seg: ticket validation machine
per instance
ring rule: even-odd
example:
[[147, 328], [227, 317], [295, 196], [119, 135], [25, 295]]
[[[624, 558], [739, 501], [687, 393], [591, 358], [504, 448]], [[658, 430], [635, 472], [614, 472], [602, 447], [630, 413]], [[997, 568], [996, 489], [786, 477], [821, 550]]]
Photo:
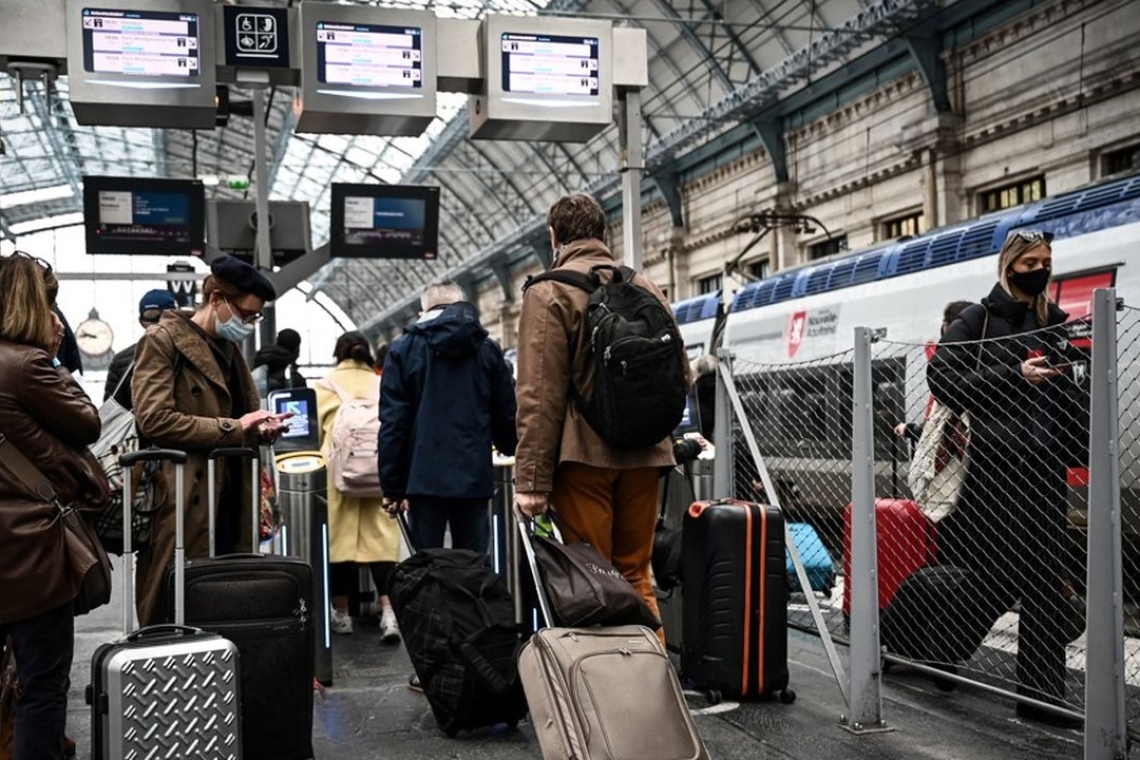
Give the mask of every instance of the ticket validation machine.
[[280, 543], [282, 554], [299, 557], [309, 562], [314, 572], [313, 615], [315, 630], [314, 675], [324, 685], [332, 684], [332, 657], [329, 614], [330, 608], [329, 583], [329, 536], [327, 494], [327, 472], [324, 459], [319, 450], [319, 432], [315, 391], [309, 388], [273, 391], [268, 398], [268, 410], [277, 414], [292, 412], [294, 416], [287, 421], [289, 429], [280, 436], [276, 445], [276, 470], [279, 506], [281, 513]]

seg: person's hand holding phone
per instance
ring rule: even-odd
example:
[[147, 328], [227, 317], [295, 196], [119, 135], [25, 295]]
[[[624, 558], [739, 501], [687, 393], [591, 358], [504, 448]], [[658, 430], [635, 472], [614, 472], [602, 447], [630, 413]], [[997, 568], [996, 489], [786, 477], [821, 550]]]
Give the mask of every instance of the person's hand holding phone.
[[258, 426], [258, 432], [261, 439], [268, 443], [273, 443], [283, 430], [287, 429], [287, 420], [295, 415], [291, 412], [283, 412], [285, 413], [272, 414], [261, 421]]

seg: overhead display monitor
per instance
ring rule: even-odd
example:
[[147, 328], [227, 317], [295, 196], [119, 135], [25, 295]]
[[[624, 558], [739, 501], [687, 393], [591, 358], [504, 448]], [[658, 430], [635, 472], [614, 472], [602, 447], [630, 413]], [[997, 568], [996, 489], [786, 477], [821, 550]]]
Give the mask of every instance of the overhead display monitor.
[[418, 27], [395, 27], [370, 24], [341, 24], [318, 22], [316, 31], [318, 68], [317, 77], [320, 84], [374, 87], [397, 87], [421, 89], [423, 85], [423, 31]]
[[[258, 219], [255, 201], [221, 200], [209, 200], [206, 205], [206, 239], [213, 247], [247, 261], [253, 261], [258, 227]], [[308, 253], [311, 248], [310, 213], [309, 203], [302, 201], [268, 201], [270, 244], [273, 264], [284, 265]]]
[[200, 74], [199, 16], [191, 13], [133, 10], [128, 11], [93, 8], [84, 8], [82, 21], [84, 66], [85, 71], [147, 77], [165, 76], [196, 77]]
[[219, 78], [228, 82], [239, 82], [238, 70], [255, 70], [271, 84], [296, 85], [298, 79], [290, 67], [294, 65], [293, 55], [296, 47], [292, 42], [292, 35], [296, 27], [296, 11], [291, 8], [226, 4], [216, 8], [215, 19], [222, 33], [224, 65], [219, 67]]
[[331, 255], [335, 257], [432, 260], [438, 258], [438, 228], [440, 193], [439, 187], [417, 186], [332, 184]]
[[420, 135], [436, 114], [436, 16], [431, 12], [305, 2], [300, 8], [301, 47], [303, 55], [298, 131], [390, 135]]
[[506, 33], [501, 34], [502, 60], [502, 88], [504, 93], [596, 97], [599, 93], [599, 56], [600, 40], [596, 37], [572, 37], [553, 35]]
[[154, 179], [119, 177], [87, 176], [84, 180], [84, 209], [87, 251], [91, 254], [137, 254], [141, 255], [200, 256], [204, 250], [204, 186], [197, 180]]
[[79, 124], [192, 128], [213, 128], [215, 105], [214, 8], [207, 0], [67, 0], [69, 98]]
[[468, 110], [472, 137], [492, 139], [547, 140], [577, 142], [587, 141], [612, 122], [612, 26], [610, 22], [578, 19], [504, 16], [490, 16], [483, 20], [484, 66], [486, 73], [481, 94], [471, 96]]

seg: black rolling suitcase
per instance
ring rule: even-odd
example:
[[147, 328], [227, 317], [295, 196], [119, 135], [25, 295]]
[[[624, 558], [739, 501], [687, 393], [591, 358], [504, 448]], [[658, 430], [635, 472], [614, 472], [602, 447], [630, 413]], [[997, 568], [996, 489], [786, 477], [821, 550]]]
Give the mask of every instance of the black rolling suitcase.
[[[262, 555], [253, 553], [194, 559], [186, 564], [186, 620], [198, 627], [219, 634], [235, 643], [241, 655], [241, 702], [244, 760], [306, 760], [313, 757], [312, 734], [315, 614], [322, 614], [313, 608], [313, 575], [311, 566], [300, 558]], [[249, 458], [253, 475], [253, 546], [257, 545], [260, 470], [256, 452], [247, 448], [225, 448], [210, 452], [208, 464], [211, 556], [213, 552], [213, 486], [216, 460], [225, 457]], [[165, 599], [172, 600], [173, 576], [168, 573]]]
[[397, 566], [390, 580], [389, 595], [398, 620], [406, 648], [439, 727], [451, 738], [461, 731], [502, 724], [512, 728], [527, 714], [527, 704], [518, 675], [516, 656], [519, 645], [519, 628], [514, 619], [514, 606], [505, 578], [495, 572], [487, 555], [460, 549], [433, 549], [414, 551], [403, 514], [398, 520], [406, 542], [415, 553]]
[[[187, 758], [195, 760], [242, 760], [240, 657], [236, 645], [219, 635], [184, 625], [184, 602], [181, 592], [175, 595], [174, 625], [153, 625], [133, 632], [134, 605], [133, 582], [134, 557], [129, 519], [125, 514], [123, 557], [123, 639], [99, 646], [92, 657], [91, 678], [86, 697], [91, 710], [93, 760], [129, 760], [133, 758]], [[148, 449], [122, 455], [125, 508], [132, 504], [130, 474], [135, 461], [174, 461], [176, 482], [175, 494], [178, 530], [174, 554], [174, 579], [182, 580], [185, 554], [183, 540], [184, 498], [183, 481], [185, 453], [179, 451]]]
[[683, 622], [682, 671], [716, 702], [723, 696], [738, 698], [757, 697], [779, 691], [782, 702], [792, 702], [796, 696], [789, 688], [787, 633], [788, 586], [786, 574], [784, 517], [778, 508], [735, 500], [694, 503], [685, 515], [683, 530]]

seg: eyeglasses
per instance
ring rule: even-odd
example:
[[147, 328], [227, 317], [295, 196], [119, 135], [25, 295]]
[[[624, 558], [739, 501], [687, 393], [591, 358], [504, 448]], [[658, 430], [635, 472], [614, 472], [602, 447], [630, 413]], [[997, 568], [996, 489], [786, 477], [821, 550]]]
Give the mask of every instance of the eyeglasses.
[[1054, 238], [1054, 233], [1046, 231], [1026, 229], [1009, 232], [1010, 237], [1016, 236], [1028, 244], [1043, 243], [1046, 245], [1050, 245]]
[[245, 310], [229, 301], [228, 298], [223, 298], [233, 313], [245, 324], [254, 324], [258, 322], [263, 318], [263, 314], [259, 312], [250, 312]]

